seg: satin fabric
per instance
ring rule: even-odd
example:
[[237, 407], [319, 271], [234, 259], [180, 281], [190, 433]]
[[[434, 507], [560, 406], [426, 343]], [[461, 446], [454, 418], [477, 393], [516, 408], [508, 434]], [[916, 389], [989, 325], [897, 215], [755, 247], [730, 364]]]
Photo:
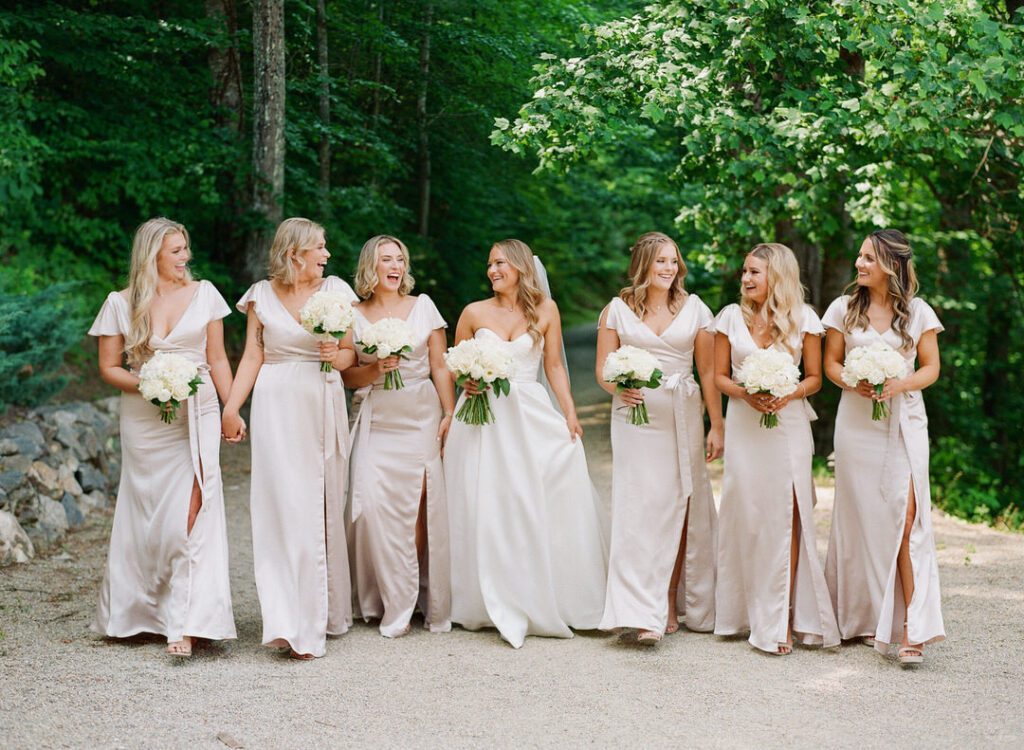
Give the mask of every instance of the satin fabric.
[[[268, 280], [255, 283], [235, 305], [244, 312], [250, 303], [263, 326], [264, 360], [253, 390], [250, 421], [252, 467], [250, 497], [255, 575], [263, 622], [262, 643], [283, 639], [298, 653], [322, 656], [326, 651], [326, 636], [344, 634], [352, 624], [350, 575], [343, 517], [350, 443], [344, 390], [338, 371], [321, 372], [317, 337], [306, 332], [279, 300]], [[324, 280], [321, 289], [346, 291], [353, 301], [357, 298], [345, 282], [331, 275]]]
[[679, 549], [684, 523], [689, 516], [685, 562], [677, 596], [678, 609], [690, 630], [709, 631], [715, 627], [714, 599], [717, 538], [717, 515], [704, 457], [703, 403], [693, 373], [694, 344], [699, 331], [713, 329], [713, 316], [705, 304], [691, 293], [672, 322], [659, 337], [618, 297], [610, 302], [604, 326], [617, 332], [620, 344], [643, 348], [658, 358], [664, 378], [660, 389], [643, 389], [651, 424], [640, 426], [630, 424], [627, 407], [618, 394], [613, 397], [611, 427], [613, 459], [611, 539], [608, 580], [601, 629], [624, 627], [663, 632], [667, 623], [669, 582]]
[[[731, 635], [749, 632], [749, 642], [758, 649], [774, 653], [786, 641], [790, 594], [790, 554], [795, 493], [800, 526], [800, 533], [793, 610], [793, 637], [806, 644], [839, 645], [839, 634], [821, 563], [817, 555], [812, 512], [816, 501], [812, 476], [813, 441], [809, 422], [816, 417], [805, 399], [794, 399], [778, 413], [779, 425], [770, 429], [759, 426], [761, 414], [741, 399], [729, 398], [725, 424], [725, 452], [723, 485], [719, 513], [718, 578], [716, 588], [716, 635]], [[739, 304], [725, 307], [715, 320], [716, 330], [729, 337], [732, 373], [758, 347], [744, 322]], [[800, 331], [790, 338], [794, 363], [801, 364], [803, 334], [821, 335], [824, 330], [817, 315], [805, 304]], [[781, 343], [772, 347], [788, 352]]]
[[[929, 644], [945, 638], [930, 500], [928, 422], [921, 391], [899, 393], [890, 403], [891, 415], [880, 421], [871, 420], [872, 401], [845, 389], [839, 403], [835, 429], [835, 465], [836, 487], [826, 571], [842, 638], [873, 636], [877, 649], [883, 653], [901, 642], [904, 618], [907, 622], [909, 643]], [[901, 338], [891, 328], [881, 334], [871, 327], [846, 331], [844, 320], [850, 299], [844, 295], [832, 302], [823, 319], [824, 326], [843, 332], [846, 351], [882, 340], [898, 351], [903, 349]], [[911, 531], [909, 547], [915, 591], [908, 612], [898, 576], [897, 555], [901, 544], [911, 481], [915, 491], [917, 512]], [[914, 345], [903, 353], [910, 373], [914, 370], [918, 342], [925, 331], [944, 329], [934, 311], [925, 301], [916, 298], [911, 301], [908, 328]]]
[[[189, 636], [218, 640], [236, 638], [228, 573], [228, 549], [219, 458], [220, 418], [217, 395], [206, 362], [207, 325], [228, 315], [231, 310], [210, 282], [200, 281], [182, 317], [164, 339], [154, 335], [150, 343], [154, 350], [178, 354], [200, 365], [202, 384], [179, 408], [176, 419], [169, 424], [161, 422], [159, 408], [136, 393], [122, 393], [120, 406], [121, 476], [114, 514], [109, 553], [92, 630], [110, 637], [125, 637], [144, 632], [161, 634], [171, 643]], [[113, 291], [107, 298], [88, 334], [94, 336], [125, 336], [130, 328], [130, 306], [122, 294]], [[190, 534], [187, 525], [193, 482], [198, 478], [203, 502]]]
[[[347, 512], [349, 526], [348, 537], [358, 617], [380, 619], [380, 633], [389, 638], [404, 633], [418, 604], [424, 613], [426, 624], [433, 633], [450, 631], [450, 567], [445, 483], [437, 434], [443, 410], [431, 377], [428, 340], [432, 332], [447, 326], [429, 296], [419, 294], [406, 320], [413, 333], [413, 351], [400, 361], [399, 371], [405, 384], [401, 390], [383, 390], [384, 378], [357, 391], [352, 405], [357, 414], [353, 430], [350, 500]], [[426, 488], [427, 555], [423, 571], [416, 556], [416, 526], [424, 483]], [[356, 307], [355, 339], [369, 324]], [[359, 364], [372, 364], [378, 357], [359, 352]], [[421, 578], [424, 591], [421, 602]]]
[[471, 630], [494, 626], [513, 647], [522, 647], [526, 634], [570, 638], [574, 629], [594, 629], [600, 623], [606, 578], [606, 553], [601, 534], [597, 495], [589, 477], [582, 441], [571, 441], [565, 421], [558, 413], [537, 378], [542, 346], [525, 333], [509, 343], [487, 328], [480, 328], [474, 336], [504, 342], [514, 359], [514, 372], [509, 396], [489, 395], [496, 422], [476, 427], [455, 420], [450, 430], [444, 462], [451, 532], [452, 620]]

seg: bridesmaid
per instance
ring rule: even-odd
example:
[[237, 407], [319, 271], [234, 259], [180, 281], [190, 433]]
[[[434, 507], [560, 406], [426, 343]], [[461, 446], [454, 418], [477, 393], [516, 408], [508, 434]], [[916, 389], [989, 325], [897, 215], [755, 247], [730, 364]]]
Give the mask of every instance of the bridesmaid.
[[[317, 290], [339, 290], [356, 299], [350, 287], [336, 276], [322, 277], [329, 256], [322, 226], [303, 218], [289, 218], [278, 227], [269, 254], [269, 279], [255, 283], [236, 305], [248, 315], [246, 345], [223, 416], [223, 434], [234, 438], [246, 429], [238, 411], [252, 391], [252, 443], [251, 510], [255, 573], [263, 621], [263, 645], [288, 649], [292, 658], [309, 659], [325, 655], [327, 635], [345, 634], [352, 622], [349, 572], [343, 517], [349, 443], [345, 397], [340, 372], [355, 363], [351, 330], [340, 342], [320, 343], [299, 324], [299, 310]], [[324, 374], [319, 367], [322, 361], [332, 362], [333, 370]]]
[[[228, 554], [219, 453], [220, 440], [218, 395], [225, 400], [232, 386], [232, 374], [224, 349], [222, 320], [231, 310], [210, 282], [193, 280], [187, 265], [192, 253], [186, 227], [165, 218], [154, 218], [139, 226], [133, 240], [128, 289], [110, 293], [88, 334], [99, 337], [99, 366], [101, 379], [121, 390], [120, 425], [122, 468], [108, 557], [93, 630], [109, 637], [125, 637], [145, 632], [166, 636], [168, 654], [188, 658], [197, 638], [217, 640], [236, 638], [228, 576]], [[158, 408], [138, 394], [138, 369], [157, 351], [176, 353], [198, 364], [203, 381], [197, 393], [185, 400], [171, 424], [162, 423]]]
[[[839, 636], [821, 564], [816, 552], [812, 511], [815, 500], [812, 472], [813, 445], [810, 422], [815, 416], [805, 399], [821, 388], [821, 321], [804, 301], [798, 264], [791, 250], [782, 244], [758, 244], [744, 260], [741, 284], [741, 303], [727, 306], [716, 318], [716, 386], [730, 398], [726, 415], [725, 468], [721, 501], [715, 634], [732, 635], [749, 631], [749, 643], [764, 651], [783, 655], [791, 653], [794, 633], [806, 644], [839, 645]], [[793, 394], [782, 398], [748, 393], [732, 377], [746, 357], [756, 350], [770, 347], [788, 353], [798, 365], [802, 362], [803, 377]], [[767, 430], [758, 424], [762, 413], [777, 413], [779, 426]]]
[[[598, 330], [596, 372], [600, 386], [613, 395], [611, 430], [613, 453], [612, 521], [609, 574], [601, 629], [638, 628], [638, 642], [652, 644], [678, 629], [678, 614], [683, 614], [688, 630], [709, 631], [714, 628], [715, 559], [717, 543], [717, 515], [705, 461], [721, 456], [723, 443], [721, 396], [714, 384], [713, 317], [705, 303], [683, 289], [687, 269], [675, 241], [658, 231], [642, 235], [631, 250], [630, 283], [602, 312]], [[661, 389], [629, 389], [617, 395], [614, 385], [603, 381], [604, 359], [623, 344], [646, 349], [659, 359], [665, 378]], [[626, 408], [646, 402], [651, 422], [643, 427], [629, 424]], [[711, 429], [705, 442], [701, 391], [711, 419]], [[700, 390], [692, 374], [695, 356], [702, 377]]]
[[[413, 334], [411, 354], [382, 358], [359, 352], [359, 365], [344, 371], [345, 385], [358, 390], [353, 403], [361, 402], [353, 432], [348, 538], [359, 612], [363, 618], [381, 618], [380, 633], [387, 638], [407, 634], [419, 598], [421, 577], [426, 580], [425, 623], [434, 632], [450, 631], [450, 577], [444, 479], [441, 461], [442, 446], [452, 419], [455, 398], [452, 379], [443, 358], [446, 349], [445, 322], [428, 295], [409, 295], [414, 285], [407, 248], [399, 239], [384, 235], [370, 238], [361, 249], [356, 275], [356, 292], [364, 299], [356, 307], [355, 338], [357, 342], [367, 326], [389, 317], [405, 320]], [[401, 390], [382, 390], [385, 374], [398, 369], [405, 384]]]
[[[452, 620], [471, 630], [495, 626], [505, 640], [518, 649], [528, 634], [572, 638], [572, 629], [594, 629], [600, 623], [606, 576], [606, 561], [596, 495], [588, 473], [579, 425], [562, 356], [561, 324], [557, 306], [541, 289], [535, 257], [529, 247], [519, 240], [504, 240], [492, 246], [486, 270], [495, 296], [466, 306], [456, 329], [456, 343], [473, 337], [505, 347], [514, 361], [510, 395], [499, 398], [489, 395], [496, 422], [478, 427], [455, 420], [451, 428], [444, 461], [451, 533]], [[557, 412], [538, 376], [541, 363], [565, 417]], [[480, 392], [471, 380], [462, 398]]]
[[[899, 637], [898, 660], [906, 665], [923, 662], [923, 646], [944, 639], [935, 544], [931, 527], [927, 417], [921, 391], [938, 380], [940, 366], [937, 334], [944, 329], [929, 304], [915, 296], [918, 286], [909, 243], [902, 233], [892, 229], [873, 232], [862, 244], [855, 264], [857, 275], [848, 295], [837, 298], [822, 319], [826, 328], [825, 370], [828, 377], [843, 389], [835, 426], [836, 493], [826, 571], [843, 638], [860, 638], [885, 654]], [[905, 355], [909, 376], [887, 382], [880, 397], [866, 381], [851, 389], [840, 379], [846, 354], [852, 348], [869, 345], [881, 340]], [[880, 421], [871, 420], [872, 400], [891, 401], [891, 416]]]

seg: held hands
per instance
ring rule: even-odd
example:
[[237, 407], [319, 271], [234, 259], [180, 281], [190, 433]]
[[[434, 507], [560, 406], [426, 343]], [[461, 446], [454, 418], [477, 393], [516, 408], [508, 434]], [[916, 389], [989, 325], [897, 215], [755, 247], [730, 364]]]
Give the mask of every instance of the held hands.
[[757, 393], [751, 394], [745, 391], [743, 393], [743, 400], [749, 405], [757, 411], [764, 414], [770, 414], [775, 412], [774, 403], [779, 400], [770, 394], [762, 393]]
[[706, 450], [705, 457], [708, 462], [712, 461], [722, 456], [724, 452], [724, 427], [720, 425], [718, 426], [712, 426], [706, 438]]
[[237, 443], [242, 441], [246, 436], [246, 424], [238, 414], [225, 412], [222, 417], [222, 436], [228, 443]]

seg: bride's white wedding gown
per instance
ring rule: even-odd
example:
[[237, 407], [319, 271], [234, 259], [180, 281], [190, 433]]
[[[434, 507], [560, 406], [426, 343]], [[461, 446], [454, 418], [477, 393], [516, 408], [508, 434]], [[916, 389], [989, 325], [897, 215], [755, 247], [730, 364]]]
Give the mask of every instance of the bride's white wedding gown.
[[[444, 457], [451, 534], [452, 620], [469, 629], [494, 626], [513, 647], [520, 648], [526, 635], [572, 637], [571, 629], [596, 629], [602, 617], [607, 563], [596, 494], [589, 476], [582, 441], [571, 441], [564, 418], [556, 411], [544, 386], [537, 379], [543, 348], [525, 333], [507, 344], [515, 362], [509, 397], [487, 394], [496, 419], [491, 425], [473, 426], [454, 420], [448, 437]], [[475, 337], [503, 340], [488, 328], [477, 329]]]

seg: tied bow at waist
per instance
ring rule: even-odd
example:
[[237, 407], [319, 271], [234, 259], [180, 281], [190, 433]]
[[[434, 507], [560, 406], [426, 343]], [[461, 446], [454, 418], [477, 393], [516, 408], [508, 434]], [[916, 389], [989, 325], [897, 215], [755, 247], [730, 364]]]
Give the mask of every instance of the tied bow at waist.
[[691, 463], [691, 448], [695, 445], [703, 447], [703, 419], [689, 419], [688, 408], [696, 408], [701, 415], [702, 404], [699, 397], [699, 387], [690, 372], [678, 372], [667, 377], [663, 382], [663, 387], [672, 394], [675, 429], [677, 438], [677, 456], [679, 472], [684, 498], [689, 499], [693, 493], [693, 481]]

